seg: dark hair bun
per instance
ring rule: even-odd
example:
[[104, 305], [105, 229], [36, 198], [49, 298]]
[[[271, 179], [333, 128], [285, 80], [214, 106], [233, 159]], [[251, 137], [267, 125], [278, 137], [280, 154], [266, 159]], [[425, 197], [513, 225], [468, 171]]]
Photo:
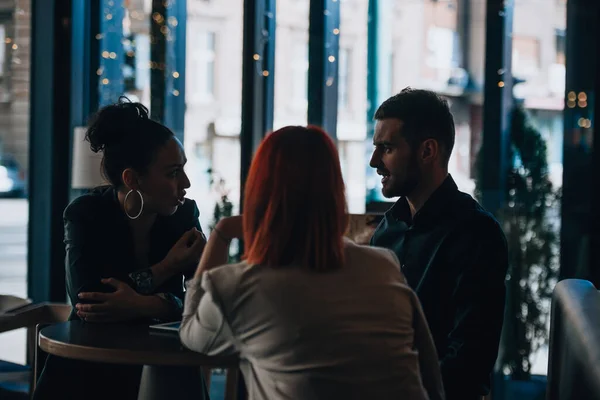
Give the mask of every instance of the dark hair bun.
[[136, 127], [149, 119], [149, 111], [143, 104], [135, 102], [131, 102], [127, 97], [121, 96], [118, 103], [106, 106], [97, 112], [90, 122], [86, 135], [86, 138], [90, 143], [91, 150], [95, 152], [103, 151], [120, 143], [132, 132], [137, 131]]
[[153, 161], [159, 149], [173, 137], [173, 132], [160, 123], [150, 119], [148, 109], [142, 104], [129, 101], [126, 97], [120, 97], [118, 103], [104, 107], [91, 119], [85, 138], [89, 141], [91, 150], [95, 152], [102, 152], [102, 172], [106, 179], [115, 187], [120, 188], [122, 184], [122, 172], [129, 167], [140, 173], [145, 173]]

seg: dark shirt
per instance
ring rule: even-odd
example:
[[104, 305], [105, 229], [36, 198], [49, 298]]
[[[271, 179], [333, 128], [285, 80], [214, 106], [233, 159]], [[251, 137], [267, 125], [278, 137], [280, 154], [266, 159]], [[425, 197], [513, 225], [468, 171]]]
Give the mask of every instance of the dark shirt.
[[[138, 288], [130, 276], [133, 272], [144, 270], [162, 261], [172, 247], [185, 232], [194, 227], [201, 229], [198, 220], [199, 214], [195, 201], [187, 199], [172, 216], [158, 216], [151, 229], [148, 259], [148, 265], [138, 265], [135, 257], [133, 237], [128, 222], [128, 218], [123, 212], [119, 203], [116, 190], [109, 186], [98, 188], [76, 199], [65, 209], [64, 216], [66, 255], [66, 278], [67, 292], [72, 305], [80, 301], [76, 295], [85, 291], [98, 291], [105, 292], [114, 290], [100, 282], [102, 278], [115, 278], [128, 284], [139, 292]], [[184, 294], [183, 274], [176, 274], [151, 293], [160, 294], [173, 304], [174, 311], [172, 320], [181, 317]], [[189, 272], [185, 273], [185, 278], [191, 278], [194, 273], [196, 265], [190, 265]], [[70, 318], [78, 318], [74, 312]]]
[[470, 196], [459, 191], [450, 175], [412, 219], [407, 199], [401, 197], [386, 214], [371, 239], [371, 245], [389, 248], [397, 255], [408, 283], [416, 292], [420, 300], [434, 340], [440, 361], [446, 395], [449, 400], [465, 400], [488, 394], [490, 387], [490, 376], [497, 357], [505, 304], [505, 277], [508, 266], [508, 259], [506, 239], [497, 221]]

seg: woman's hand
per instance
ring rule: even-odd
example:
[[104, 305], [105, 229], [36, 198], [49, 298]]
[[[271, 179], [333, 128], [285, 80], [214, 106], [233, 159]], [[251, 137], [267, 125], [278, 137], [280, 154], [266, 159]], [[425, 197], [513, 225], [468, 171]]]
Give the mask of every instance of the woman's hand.
[[113, 293], [89, 292], [83, 292], [78, 295], [81, 300], [98, 302], [95, 304], [84, 304], [80, 303], [76, 304], [77, 314], [82, 320], [93, 322], [115, 322], [129, 320], [140, 316], [140, 305], [143, 296], [139, 294], [128, 285], [123, 282], [113, 278], [102, 279], [102, 283], [109, 285], [116, 289]]
[[225, 217], [217, 222], [216, 229], [229, 240], [236, 239], [243, 239], [243, 228], [242, 217], [240, 214], [239, 216]]
[[161, 264], [166, 269], [173, 273], [183, 273], [189, 270], [193, 266], [198, 264], [206, 243], [206, 237], [194, 227], [181, 236], [181, 237], [171, 249]]
[[221, 219], [217, 224], [210, 236], [205, 250], [200, 261], [198, 268], [196, 271], [195, 278], [199, 278], [203, 272], [213, 268], [227, 263], [229, 254], [229, 247], [232, 239], [242, 239], [243, 235], [242, 216], [234, 216]]

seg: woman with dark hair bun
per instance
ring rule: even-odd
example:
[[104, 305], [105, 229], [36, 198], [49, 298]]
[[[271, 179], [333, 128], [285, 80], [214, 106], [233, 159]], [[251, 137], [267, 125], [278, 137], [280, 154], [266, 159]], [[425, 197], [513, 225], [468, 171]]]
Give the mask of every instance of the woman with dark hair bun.
[[[70, 319], [92, 323], [135, 322], [150, 323], [181, 319], [184, 291], [183, 280], [192, 276], [200, 258], [206, 242], [198, 221], [199, 213], [195, 201], [184, 198], [190, 182], [184, 170], [186, 158], [182, 144], [167, 127], [150, 119], [146, 106], [121, 98], [119, 103], [102, 108], [92, 119], [86, 137], [92, 150], [103, 154], [102, 171], [108, 185], [97, 188], [77, 198], [65, 209], [64, 218], [66, 254], [66, 280], [67, 292], [73, 309]], [[68, 360], [57, 357], [49, 357], [35, 394], [35, 399], [106, 398], [136, 398], [141, 374], [141, 367], [110, 365]]]

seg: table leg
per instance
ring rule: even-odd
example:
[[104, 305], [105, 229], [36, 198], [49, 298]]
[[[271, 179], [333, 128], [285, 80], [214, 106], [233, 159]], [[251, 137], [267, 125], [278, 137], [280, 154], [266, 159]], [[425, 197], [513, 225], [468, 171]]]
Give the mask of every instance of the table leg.
[[188, 400], [209, 400], [209, 396], [200, 367], [183, 367], [146, 365], [143, 369], [139, 392], [138, 396], [138, 400], [171, 400], [175, 399]]

